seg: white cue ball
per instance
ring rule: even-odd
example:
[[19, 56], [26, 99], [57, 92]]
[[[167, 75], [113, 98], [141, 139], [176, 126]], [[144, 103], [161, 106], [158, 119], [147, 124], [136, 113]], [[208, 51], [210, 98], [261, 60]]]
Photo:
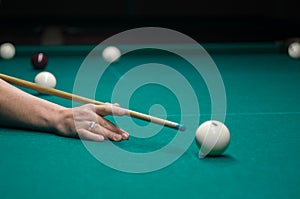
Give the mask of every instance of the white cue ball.
[[3, 59], [10, 59], [14, 57], [15, 55], [16, 50], [15, 49], [14, 45], [10, 43], [3, 43], [0, 47], [0, 54]]
[[300, 58], [300, 43], [298, 42], [294, 42], [290, 44], [288, 48], [288, 53], [290, 57], [295, 58]]
[[106, 62], [110, 63], [114, 63], [114, 62], [118, 61], [121, 55], [121, 54], [120, 50], [116, 47], [112, 46], [109, 46], [105, 48], [102, 53], [102, 56]]
[[34, 82], [40, 85], [42, 85], [48, 87], [55, 88], [56, 84], [56, 79], [55, 77], [52, 73], [48, 72], [44, 72], [46, 71], [38, 73], [35, 77]]
[[229, 144], [230, 140], [230, 133], [227, 127], [221, 122], [213, 120], [211, 120], [205, 122], [199, 126], [196, 132], [196, 143], [200, 150], [199, 157], [204, 157], [207, 155], [212, 156], [216, 156], [220, 155], [225, 151]]

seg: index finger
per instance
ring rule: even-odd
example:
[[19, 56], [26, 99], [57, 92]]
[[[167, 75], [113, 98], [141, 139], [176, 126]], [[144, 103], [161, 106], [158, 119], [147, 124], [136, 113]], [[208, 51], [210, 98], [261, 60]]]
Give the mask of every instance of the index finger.
[[118, 106], [116, 106], [112, 104], [106, 103], [108, 104], [101, 105], [97, 105], [95, 108], [95, 112], [99, 115], [104, 116], [111, 115], [122, 116], [128, 114], [128, 110], [125, 109]]

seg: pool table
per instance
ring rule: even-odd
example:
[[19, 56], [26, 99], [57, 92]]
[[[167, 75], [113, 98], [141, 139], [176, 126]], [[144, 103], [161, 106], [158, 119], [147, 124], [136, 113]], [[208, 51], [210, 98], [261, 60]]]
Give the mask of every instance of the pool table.
[[[50, 133], [38, 132], [26, 129], [0, 127], [0, 198], [157, 198], [300, 198], [300, 129], [299, 124], [300, 118], [299, 93], [300, 77], [300, 60], [290, 58], [280, 45], [273, 43], [205, 43], [204, 47], [217, 67], [222, 79], [226, 93], [226, 109], [224, 121], [231, 133], [230, 145], [223, 155], [216, 157], [198, 158], [199, 150], [194, 139], [189, 140], [187, 148], [170, 163], [157, 169], [139, 172], [128, 171], [112, 167], [97, 158], [88, 145], [105, 145], [109, 143], [116, 147], [137, 154], [146, 154], [160, 149], [169, 144], [177, 136], [194, 136], [196, 129], [187, 127], [186, 131], [182, 132], [169, 128], [134, 119], [130, 123], [120, 121], [118, 125], [131, 133], [130, 140], [115, 143], [108, 140], [101, 143], [88, 142], [77, 139], [62, 137]], [[120, 102], [122, 106], [147, 114], [159, 112], [158, 116], [178, 123], [182, 114], [199, 125], [205, 121], [211, 119], [211, 99], [205, 82], [199, 76], [195, 77], [195, 71], [184, 59], [178, 58], [171, 53], [166, 53], [147, 48], [146, 51], [129, 53], [123, 58], [107, 67], [96, 90], [93, 94], [96, 100], [111, 103], [113, 95], [128, 96], [127, 90], [121, 89], [115, 92], [114, 87], [120, 81], [134, 83], [123, 77], [124, 73], [139, 65], [155, 62], [170, 66], [179, 71], [191, 84], [199, 103], [200, 115], [195, 115], [182, 112], [180, 106], [188, 107], [193, 105], [181, 102], [171, 90], [154, 82], [142, 85], [130, 93], [130, 99], [125, 104]], [[68, 45], [64, 46], [16, 46], [16, 56], [9, 60], [0, 60], [0, 72], [32, 82], [38, 71], [33, 69], [30, 62], [31, 56], [37, 52], [45, 52], [48, 57], [48, 64], [45, 70], [53, 73], [57, 79], [57, 89], [72, 93], [78, 72], [94, 45]], [[72, 101], [53, 96], [42, 94], [32, 90], [19, 87], [28, 93], [67, 107], [78, 106]], [[115, 156], [110, 152], [111, 159], [123, 159], [118, 167], [122, 168], [123, 164], [141, 165], [143, 160], [138, 162], [133, 159]], [[174, 86], [182, 89], [180, 95], [190, 95], [178, 81], [173, 78]], [[172, 74], [164, 73], [158, 78], [172, 80]], [[165, 153], [177, 153], [177, 144]], [[107, 118], [117, 123], [117, 118], [111, 116]], [[87, 85], [90, 80], [87, 75], [86, 79]], [[135, 78], [143, 79], [148, 75]], [[152, 129], [159, 131], [154, 133]]]

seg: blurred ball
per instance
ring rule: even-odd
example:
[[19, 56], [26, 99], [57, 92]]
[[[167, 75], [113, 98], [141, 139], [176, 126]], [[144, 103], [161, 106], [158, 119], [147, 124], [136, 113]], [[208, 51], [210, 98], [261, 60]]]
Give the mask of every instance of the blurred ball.
[[300, 43], [298, 42], [294, 42], [290, 44], [288, 48], [288, 53], [290, 57], [295, 58], [300, 58]]
[[10, 59], [14, 57], [15, 55], [16, 50], [15, 49], [14, 45], [10, 43], [3, 43], [0, 47], [0, 56], [4, 59]]
[[120, 51], [117, 47], [112, 46], [108, 46], [110, 47], [107, 47], [103, 50], [102, 55], [103, 59], [107, 62], [109, 63], [113, 63], [119, 60], [120, 56], [121, 56], [121, 52]]
[[56, 79], [54, 75], [52, 73], [48, 72], [42, 72], [38, 73], [35, 77], [34, 82], [40, 85], [52, 88], [55, 88], [56, 84]]
[[41, 53], [37, 53], [32, 56], [31, 60], [32, 66], [33, 64], [34, 69], [45, 69], [45, 68], [47, 64], [48, 60], [47, 56], [43, 53], [39, 52]]

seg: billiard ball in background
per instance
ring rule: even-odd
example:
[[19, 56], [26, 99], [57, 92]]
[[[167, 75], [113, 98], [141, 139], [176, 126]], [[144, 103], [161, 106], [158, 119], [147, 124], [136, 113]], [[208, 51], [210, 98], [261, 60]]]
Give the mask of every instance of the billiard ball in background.
[[227, 148], [229, 144], [230, 140], [230, 133], [227, 127], [221, 122], [215, 120], [211, 120], [205, 122], [199, 126], [196, 132], [196, 143], [200, 150], [199, 157], [205, 157], [206, 155], [211, 156], [218, 156], [222, 154]]
[[102, 53], [102, 56], [105, 61], [109, 63], [113, 63], [118, 61], [121, 55], [121, 53], [119, 49], [117, 47], [113, 46], [109, 46], [105, 48]]
[[46, 55], [44, 53], [40, 52], [35, 54], [34, 54], [31, 59], [31, 62], [35, 70], [36, 69], [38, 70], [45, 69], [46, 65], [47, 65], [48, 59]]
[[15, 55], [16, 50], [15, 49], [14, 45], [10, 43], [3, 43], [0, 47], [0, 54], [1, 58], [6, 59], [10, 59], [14, 57]]
[[300, 42], [292, 42], [288, 47], [288, 53], [290, 57], [295, 58], [295, 59], [300, 58]]
[[34, 82], [40, 85], [52, 88], [55, 88], [56, 84], [56, 80], [55, 76], [52, 73], [44, 71], [39, 73], [35, 76]]

